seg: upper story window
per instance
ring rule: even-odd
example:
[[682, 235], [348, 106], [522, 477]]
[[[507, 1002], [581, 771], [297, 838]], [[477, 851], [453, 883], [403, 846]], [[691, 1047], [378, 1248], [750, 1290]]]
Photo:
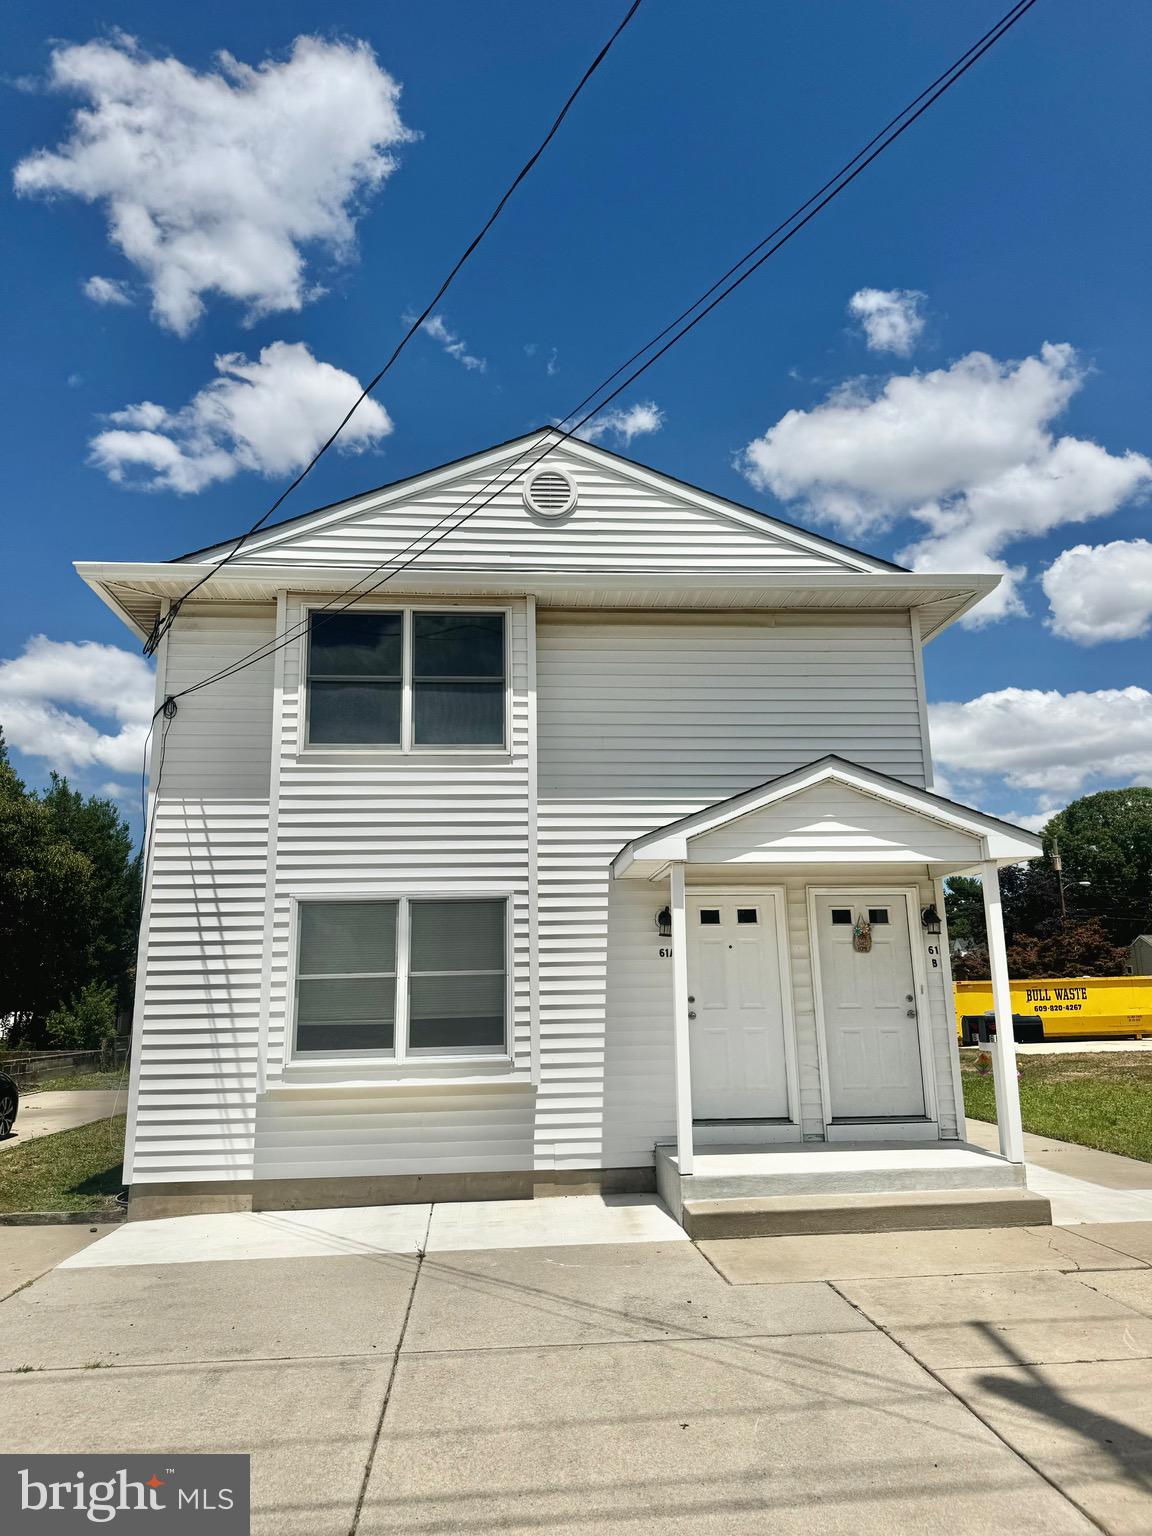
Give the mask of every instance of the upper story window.
[[425, 747], [504, 747], [506, 738], [507, 695], [505, 614], [499, 611], [409, 609], [384, 612], [330, 613], [318, 611], [311, 616], [307, 681], [307, 740], [310, 745], [409, 749]]

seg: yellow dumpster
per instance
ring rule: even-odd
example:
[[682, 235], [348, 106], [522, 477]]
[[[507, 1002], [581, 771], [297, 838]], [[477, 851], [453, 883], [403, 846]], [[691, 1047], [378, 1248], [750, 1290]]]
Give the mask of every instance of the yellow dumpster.
[[[1032, 1016], [1041, 1021], [1044, 1038], [1142, 1037], [1152, 1033], [1152, 976], [1119, 976], [1028, 980], [1010, 982], [1012, 1014]], [[958, 1030], [966, 1044], [975, 1031], [962, 1022], [993, 1010], [991, 982], [955, 982], [954, 991]]]

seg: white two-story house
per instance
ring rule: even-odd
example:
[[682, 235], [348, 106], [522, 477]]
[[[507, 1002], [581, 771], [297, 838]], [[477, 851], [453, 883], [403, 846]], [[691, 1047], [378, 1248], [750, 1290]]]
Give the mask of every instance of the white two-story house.
[[[79, 564], [81, 577], [143, 638], [190, 589], [157, 652], [157, 720], [151, 748], [150, 836], [135, 1018], [126, 1169], [133, 1215], [648, 1190], [656, 1184], [678, 1215], [688, 1196], [870, 1190], [886, 1166], [894, 1188], [976, 1188], [1012, 1202], [1022, 1185], [1014, 1075], [1003, 1092], [1000, 1159], [966, 1149], [941, 879], [959, 870], [984, 871], [994, 962], [1001, 953], [996, 867], [1037, 854], [1036, 836], [932, 793], [922, 647], [995, 586], [995, 576], [910, 573], [592, 446], [542, 431], [167, 564]], [[759, 1168], [783, 1183], [726, 1184]]]

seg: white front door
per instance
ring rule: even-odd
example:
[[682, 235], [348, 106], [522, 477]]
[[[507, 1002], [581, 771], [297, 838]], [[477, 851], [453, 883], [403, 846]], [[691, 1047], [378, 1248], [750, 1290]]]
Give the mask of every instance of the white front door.
[[789, 1113], [782, 981], [778, 946], [776, 898], [768, 892], [736, 896], [688, 896], [687, 903], [690, 1059], [693, 1118], [711, 1120], [787, 1118]]
[[[903, 895], [871, 894], [864, 890], [816, 896], [817, 940], [832, 1119], [922, 1116], [926, 1112], [917, 1017], [916, 986], [912, 964], [907, 906]], [[861, 915], [870, 923], [871, 949], [865, 952], [854, 947], [854, 928]]]

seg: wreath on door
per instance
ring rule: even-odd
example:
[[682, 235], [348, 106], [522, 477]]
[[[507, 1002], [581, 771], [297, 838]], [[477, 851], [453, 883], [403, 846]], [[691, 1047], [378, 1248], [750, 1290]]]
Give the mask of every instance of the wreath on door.
[[862, 913], [857, 916], [853, 929], [853, 936], [852, 940], [854, 950], [861, 953], [870, 953], [872, 946], [872, 936], [871, 925], [868, 919]]

